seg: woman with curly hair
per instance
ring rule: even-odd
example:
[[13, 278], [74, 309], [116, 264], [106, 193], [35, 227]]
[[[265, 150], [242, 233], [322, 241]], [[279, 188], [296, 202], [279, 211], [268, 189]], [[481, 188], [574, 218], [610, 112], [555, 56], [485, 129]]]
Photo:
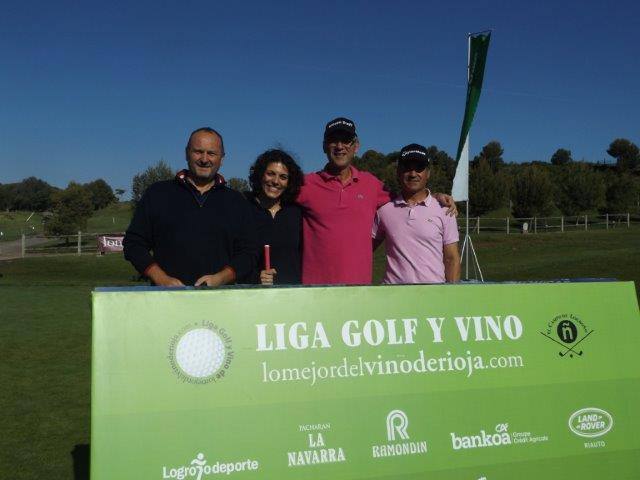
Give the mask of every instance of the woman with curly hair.
[[[254, 208], [260, 250], [259, 271], [254, 274], [253, 282], [267, 284], [301, 284], [301, 227], [302, 217], [300, 207], [294, 203], [303, 182], [303, 173], [292, 157], [285, 151], [278, 149], [272, 149], [260, 154], [250, 169], [249, 179], [252, 191], [247, 193], [247, 197]], [[265, 269], [264, 245], [270, 245], [270, 269]]]

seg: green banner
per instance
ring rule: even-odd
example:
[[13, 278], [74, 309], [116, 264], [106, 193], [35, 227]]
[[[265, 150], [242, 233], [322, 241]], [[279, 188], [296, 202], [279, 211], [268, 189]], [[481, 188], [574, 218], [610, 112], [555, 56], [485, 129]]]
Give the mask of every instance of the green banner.
[[595, 283], [515, 284], [228, 289], [208, 290], [101, 289], [93, 294], [93, 332], [91, 480], [248, 478], [265, 479], [486, 479], [640, 479], [640, 414], [640, 363], [636, 355], [640, 336], [640, 317], [633, 283], [605, 282]]
[[482, 86], [487, 55], [490, 41], [491, 33], [489, 32], [470, 36], [469, 67], [469, 72], [467, 94], [463, 121], [456, 157], [456, 162], [460, 160], [460, 156], [472, 124], [479, 100]]

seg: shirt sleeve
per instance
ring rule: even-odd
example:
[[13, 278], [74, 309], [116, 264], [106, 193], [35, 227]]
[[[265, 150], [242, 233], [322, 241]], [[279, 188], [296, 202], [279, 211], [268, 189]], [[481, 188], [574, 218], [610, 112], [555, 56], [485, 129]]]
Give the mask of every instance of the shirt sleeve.
[[233, 268], [237, 279], [246, 281], [256, 269], [257, 265], [258, 250], [257, 243], [257, 234], [255, 220], [249, 204], [245, 199], [240, 199], [238, 203], [239, 222], [237, 231], [233, 243], [233, 249], [231, 261], [229, 266]]
[[310, 180], [310, 174], [308, 174], [303, 176], [303, 185], [301, 186], [300, 191], [295, 201], [297, 204], [303, 207], [307, 201], [308, 197], [308, 189], [309, 191], [308, 185]]
[[380, 215], [380, 211], [378, 210], [375, 215], [374, 222], [372, 228], [372, 239], [376, 240], [380, 240], [384, 238], [386, 233], [384, 227], [384, 225], [381, 220]]
[[149, 209], [150, 202], [148, 193], [145, 193], [137, 205], [133, 217], [124, 237], [123, 244], [124, 256], [134, 267], [141, 275], [145, 275], [146, 271], [154, 262], [151, 252], [153, 248], [153, 232]]
[[459, 235], [456, 217], [452, 216], [446, 214], [446, 207], [443, 207], [442, 211], [443, 221], [443, 244], [446, 245], [454, 243], [459, 241]]
[[377, 194], [377, 208], [379, 208], [390, 201], [391, 197], [390, 198], [390, 193], [384, 183], [378, 180], [379, 184], [379, 188]]

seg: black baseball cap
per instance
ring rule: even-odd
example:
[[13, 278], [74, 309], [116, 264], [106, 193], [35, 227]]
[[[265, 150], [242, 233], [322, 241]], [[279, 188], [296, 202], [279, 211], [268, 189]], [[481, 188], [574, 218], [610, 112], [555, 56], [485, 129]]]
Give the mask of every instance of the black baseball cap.
[[425, 167], [429, 167], [430, 163], [430, 159], [427, 150], [424, 146], [417, 144], [413, 143], [405, 146], [400, 150], [399, 165], [404, 164], [413, 163], [417, 165]]
[[324, 139], [326, 140], [331, 137], [334, 137], [340, 135], [352, 139], [357, 136], [355, 124], [353, 121], [344, 117], [338, 117], [328, 122], [325, 127], [324, 135]]

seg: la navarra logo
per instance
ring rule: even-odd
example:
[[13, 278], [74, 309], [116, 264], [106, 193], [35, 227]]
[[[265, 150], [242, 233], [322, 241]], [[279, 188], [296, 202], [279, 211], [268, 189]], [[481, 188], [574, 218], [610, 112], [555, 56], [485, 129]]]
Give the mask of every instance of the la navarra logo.
[[582, 357], [585, 352], [585, 342], [595, 330], [589, 329], [585, 323], [574, 314], [560, 314], [549, 321], [545, 330], [540, 333], [549, 340], [562, 348], [558, 352], [559, 356], [563, 358], [577, 358]]

